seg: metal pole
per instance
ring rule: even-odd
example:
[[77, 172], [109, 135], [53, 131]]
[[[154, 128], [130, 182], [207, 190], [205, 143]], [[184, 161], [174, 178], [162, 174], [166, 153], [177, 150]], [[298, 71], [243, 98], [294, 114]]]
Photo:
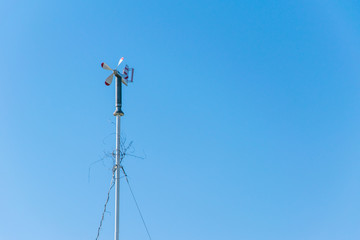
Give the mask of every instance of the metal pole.
[[115, 182], [115, 234], [114, 238], [115, 240], [119, 240], [119, 217], [120, 197], [120, 119], [121, 115], [117, 115], [116, 118], [116, 163]]
[[116, 109], [113, 115], [116, 116], [116, 162], [115, 183], [115, 231], [114, 238], [115, 240], [119, 240], [119, 223], [120, 191], [120, 119], [124, 114], [121, 109], [122, 89], [121, 90], [122, 85], [122, 81], [121, 76], [117, 73], [115, 73], [116, 78], [115, 97], [115, 105]]

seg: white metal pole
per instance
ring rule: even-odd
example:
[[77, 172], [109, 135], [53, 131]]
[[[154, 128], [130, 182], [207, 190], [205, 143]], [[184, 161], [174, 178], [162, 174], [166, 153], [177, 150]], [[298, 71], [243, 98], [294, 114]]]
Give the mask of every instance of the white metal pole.
[[119, 240], [119, 217], [120, 197], [120, 119], [121, 115], [117, 115], [116, 118], [116, 163], [115, 182], [115, 234], [114, 238], [115, 240]]

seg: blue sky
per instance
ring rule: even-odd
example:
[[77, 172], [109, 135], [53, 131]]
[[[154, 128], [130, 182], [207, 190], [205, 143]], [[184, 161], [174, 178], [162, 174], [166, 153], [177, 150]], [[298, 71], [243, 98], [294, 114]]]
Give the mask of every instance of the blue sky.
[[[134, 142], [134, 153], [146, 159], [126, 158], [124, 165], [153, 239], [176, 239], [313, 240], [360, 239], [360, 149], [359, 69], [360, 51], [360, 3], [356, 1], [120, 1], [21, 1], [1, 1], [0, 16], [0, 111], [0, 187], [0, 239], [14, 240], [23, 239], [94, 239], [111, 177], [111, 159], [105, 159], [103, 163], [92, 164], [114, 149], [114, 86], [106, 87], [103, 82], [109, 73], [99, 67], [103, 60], [113, 67], [122, 55], [126, 63], [135, 68], [134, 84], [124, 88], [122, 128], [123, 137]], [[121, 186], [121, 239], [147, 239], [146, 233], [124, 181]], [[113, 192], [100, 239], [113, 239], [114, 201]]]

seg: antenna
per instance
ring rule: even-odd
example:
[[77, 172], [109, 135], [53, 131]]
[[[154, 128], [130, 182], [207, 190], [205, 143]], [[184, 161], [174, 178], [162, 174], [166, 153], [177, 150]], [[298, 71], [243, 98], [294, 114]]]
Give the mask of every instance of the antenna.
[[[117, 69], [121, 63], [125, 59], [122, 57], [119, 61], [117, 66], [115, 69], [111, 69], [106, 63], [101, 63], [101, 67], [107, 70], [114, 71], [106, 78], [105, 83], [108, 87], [112, 82], [114, 75], [116, 78], [115, 85], [115, 111], [113, 114], [116, 118], [116, 155], [115, 176], [115, 228], [114, 239], [119, 240], [119, 213], [120, 191], [120, 169], [122, 168], [120, 165], [120, 117], [124, 115], [122, 111], [122, 83], [127, 86], [128, 80], [129, 67], [126, 65], [122, 74]], [[132, 68], [132, 74], [130, 82], [133, 82], [133, 74], [134, 70]]]

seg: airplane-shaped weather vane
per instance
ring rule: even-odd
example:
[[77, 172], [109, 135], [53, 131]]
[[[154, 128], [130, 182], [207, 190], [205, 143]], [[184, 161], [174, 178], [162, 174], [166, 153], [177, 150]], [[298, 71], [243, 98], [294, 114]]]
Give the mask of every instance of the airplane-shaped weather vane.
[[[114, 77], [115, 76], [117, 80], [116, 83], [116, 109], [114, 113], [114, 117], [118, 115], [123, 116], [124, 114], [121, 109], [121, 103], [122, 99], [121, 94], [122, 96], [121, 86], [121, 82], [125, 84], [127, 86], [129, 82], [131, 82], [133, 82], [134, 68], [129, 68], [129, 66], [125, 64], [125, 68], [124, 68], [122, 73], [120, 73], [117, 69], [124, 59], [123, 56], [119, 61], [117, 66], [115, 69], [111, 69], [105, 62], [101, 63], [101, 67], [104, 69], [109, 70], [114, 72], [108, 76], [105, 81], [105, 83], [108, 87], [112, 82]], [[130, 81], [129, 80], [129, 71], [131, 71], [131, 76]]]

